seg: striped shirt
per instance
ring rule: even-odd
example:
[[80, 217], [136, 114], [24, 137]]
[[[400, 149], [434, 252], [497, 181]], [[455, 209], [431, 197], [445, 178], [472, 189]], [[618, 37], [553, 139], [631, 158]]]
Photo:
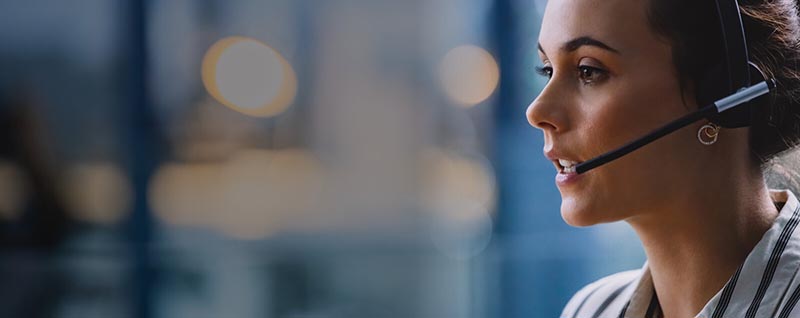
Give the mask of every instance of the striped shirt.
[[[773, 201], [780, 211], [778, 217], [723, 288], [716, 293], [695, 317], [699, 318], [740, 317], [751, 318], [774, 317], [779, 318], [800, 317], [800, 276], [797, 271], [800, 267], [800, 230], [794, 230], [800, 222], [800, 205], [794, 194], [788, 190], [769, 190]], [[641, 269], [622, 272], [605, 277], [586, 286], [576, 293], [568, 303], [561, 314], [561, 318], [597, 318], [601, 317], [642, 318], [661, 318], [661, 310], [655, 292], [649, 267], [646, 262]]]

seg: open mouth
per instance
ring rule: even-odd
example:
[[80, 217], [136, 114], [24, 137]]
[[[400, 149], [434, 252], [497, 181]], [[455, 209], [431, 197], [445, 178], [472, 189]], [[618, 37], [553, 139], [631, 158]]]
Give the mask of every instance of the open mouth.
[[577, 173], [576, 172], [576, 167], [580, 162], [573, 161], [561, 159], [560, 158], [557, 162], [557, 163], [560, 169], [560, 173], [567, 174]]

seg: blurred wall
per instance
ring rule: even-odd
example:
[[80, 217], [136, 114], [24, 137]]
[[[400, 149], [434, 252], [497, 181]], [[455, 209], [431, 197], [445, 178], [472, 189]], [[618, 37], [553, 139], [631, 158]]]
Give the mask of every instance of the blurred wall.
[[578, 287], [609, 273], [641, 266], [643, 258], [637, 239], [625, 225], [616, 224], [583, 229], [568, 228], [559, 217], [559, 198], [550, 164], [541, 155], [542, 135], [528, 125], [523, 112], [544, 83], [534, 75], [536, 39], [544, 2], [531, 0], [434, 1], [298, 0], [51, 1], [0, 3], [0, 118], [5, 134], [0, 161], [0, 256], [0, 275], [7, 283], [0, 290], [0, 316], [16, 317], [554, 317]]

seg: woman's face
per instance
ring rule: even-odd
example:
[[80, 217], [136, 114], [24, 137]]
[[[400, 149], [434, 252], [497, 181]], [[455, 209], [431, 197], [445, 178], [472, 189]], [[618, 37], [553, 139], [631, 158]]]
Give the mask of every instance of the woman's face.
[[[691, 95], [682, 96], [669, 44], [652, 31], [646, 16], [647, 1], [631, 0], [557, 0], [548, 2], [541, 28], [539, 42], [544, 74], [551, 76], [545, 88], [526, 111], [530, 124], [542, 130], [545, 138], [544, 151], [558, 158], [582, 162], [621, 146], [697, 108]], [[576, 227], [637, 217], [676, 199], [697, 185], [698, 175], [702, 170], [700, 144], [696, 139], [696, 131], [703, 123], [697, 123], [667, 136], [612, 162], [580, 175], [574, 182], [557, 184], [562, 197], [561, 213], [566, 222]]]

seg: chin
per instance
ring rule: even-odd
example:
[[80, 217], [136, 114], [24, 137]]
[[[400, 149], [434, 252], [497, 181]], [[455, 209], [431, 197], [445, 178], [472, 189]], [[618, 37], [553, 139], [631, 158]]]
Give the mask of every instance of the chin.
[[562, 210], [561, 214], [564, 221], [569, 225], [575, 227], [586, 227], [598, 224], [599, 223], [592, 218], [584, 216], [579, 213], [571, 213], [574, 211], [566, 211]]
[[585, 227], [607, 222], [603, 217], [601, 210], [591, 208], [587, 206], [577, 204], [573, 198], [563, 198], [561, 206], [561, 214], [562, 218], [568, 225], [576, 227]]

